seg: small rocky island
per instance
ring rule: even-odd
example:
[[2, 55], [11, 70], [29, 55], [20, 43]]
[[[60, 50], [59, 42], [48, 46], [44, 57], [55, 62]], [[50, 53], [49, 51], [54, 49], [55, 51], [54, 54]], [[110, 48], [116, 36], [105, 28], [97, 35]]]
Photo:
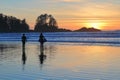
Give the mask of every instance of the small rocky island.
[[101, 30], [94, 28], [93, 27], [89, 28], [84, 27], [82, 28], [74, 31], [77, 32], [100, 32]]

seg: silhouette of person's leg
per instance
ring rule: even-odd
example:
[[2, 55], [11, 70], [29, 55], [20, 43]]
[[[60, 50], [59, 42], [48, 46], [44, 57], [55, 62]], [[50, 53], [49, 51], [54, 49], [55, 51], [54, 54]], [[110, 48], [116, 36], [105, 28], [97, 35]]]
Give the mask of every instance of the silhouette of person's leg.
[[25, 42], [22, 42], [22, 47], [25, 48]]

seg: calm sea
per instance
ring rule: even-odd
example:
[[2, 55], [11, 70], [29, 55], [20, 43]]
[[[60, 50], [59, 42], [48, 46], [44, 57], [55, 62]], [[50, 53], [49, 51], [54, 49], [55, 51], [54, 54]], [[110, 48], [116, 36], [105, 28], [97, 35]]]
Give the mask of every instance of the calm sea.
[[[92, 44], [107, 45], [118, 45], [116, 46], [120, 45], [120, 32], [55, 32], [53, 33], [43, 33], [46, 38], [48, 42], [63, 42], [78, 43], [87, 43]], [[21, 41], [21, 39], [22, 33], [1, 33], [0, 36], [0, 41], [8, 42], [9, 41], [13, 42], [17, 41], [15, 42]], [[25, 33], [27, 37], [27, 41], [30, 42], [38, 42], [38, 40], [40, 33]]]

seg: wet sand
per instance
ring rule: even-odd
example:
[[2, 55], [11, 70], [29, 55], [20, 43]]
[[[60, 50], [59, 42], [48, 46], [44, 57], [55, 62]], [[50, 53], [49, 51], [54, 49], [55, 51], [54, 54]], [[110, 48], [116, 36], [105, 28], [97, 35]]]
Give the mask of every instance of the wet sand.
[[15, 43], [10, 42], [4, 43], [0, 43], [0, 80], [120, 80], [120, 75], [119, 77], [120, 71], [120, 47], [118, 46], [106, 46], [92, 45], [88, 45], [69, 43], [45, 43], [44, 48], [45, 49], [40, 48], [40, 47], [39, 43], [30, 43], [32, 42], [27, 43], [25, 49], [23, 49], [21, 43], [19, 42], [13, 42]]

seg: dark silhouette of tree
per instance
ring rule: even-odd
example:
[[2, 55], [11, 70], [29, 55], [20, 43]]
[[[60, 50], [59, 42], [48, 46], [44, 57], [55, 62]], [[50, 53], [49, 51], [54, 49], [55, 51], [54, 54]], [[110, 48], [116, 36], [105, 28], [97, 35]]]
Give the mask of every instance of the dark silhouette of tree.
[[45, 14], [43, 14], [39, 16], [38, 17], [36, 21], [35, 30], [34, 28], [35, 31], [44, 32], [53, 32], [58, 30], [57, 22], [55, 18], [51, 15]]
[[0, 32], [8, 32], [9, 30], [9, 25], [7, 23], [7, 16], [5, 16], [2, 14], [0, 14]]
[[49, 26], [54, 26], [58, 28], [57, 22], [56, 21], [52, 15], [49, 15], [49, 19], [50, 17], [49, 21], [48, 25], [49, 23]]
[[24, 31], [24, 32], [29, 30], [29, 27], [27, 23], [26, 24], [26, 19], [23, 19], [21, 22], [22, 31]]
[[70, 30], [59, 28], [58, 29], [58, 25], [56, 19], [51, 15], [45, 14], [43, 14], [39, 16], [38, 17], [36, 21], [36, 25], [35, 26], [34, 31], [41, 32], [63, 32], [70, 31]]
[[27, 24], [25, 19], [21, 20], [16, 18], [17, 17], [2, 15], [4, 14], [0, 14], [0, 32], [25, 32], [29, 31], [29, 27], [28, 24]]

